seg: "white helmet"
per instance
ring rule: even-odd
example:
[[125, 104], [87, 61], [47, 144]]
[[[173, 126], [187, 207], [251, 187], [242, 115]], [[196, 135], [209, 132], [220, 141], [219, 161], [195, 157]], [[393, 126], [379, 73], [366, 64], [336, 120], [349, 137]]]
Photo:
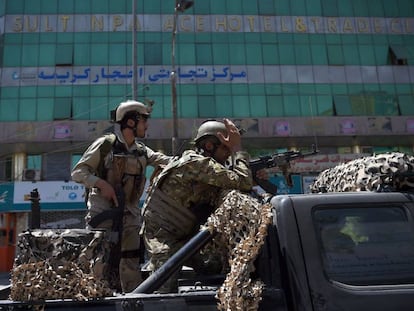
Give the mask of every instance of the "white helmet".
[[140, 102], [133, 100], [127, 100], [127, 101], [120, 103], [115, 112], [115, 122], [119, 122], [123, 119], [127, 112], [134, 111], [138, 112], [140, 115], [144, 115], [149, 116], [151, 111], [151, 108]]

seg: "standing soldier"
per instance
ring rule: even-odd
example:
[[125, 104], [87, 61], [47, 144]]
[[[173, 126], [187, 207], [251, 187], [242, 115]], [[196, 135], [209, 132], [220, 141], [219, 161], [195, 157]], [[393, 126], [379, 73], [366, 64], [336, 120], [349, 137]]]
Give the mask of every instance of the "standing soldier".
[[169, 163], [170, 157], [154, 151], [136, 139], [145, 138], [145, 136], [152, 107], [137, 101], [129, 100], [120, 104], [111, 115], [114, 122], [114, 132], [100, 137], [90, 145], [72, 171], [72, 180], [81, 183], [89, 190], [87, 196], [87, 205], [88, 211], [85, 219], [88, 229], [106, 229], [110, 238], [112, 247], [108, 259], [109, 263], [106, 268], [119, 275], [120, 287], [116, 283], [116, 289], [125, 292], [129, 292], [142, 282], [140, 267], [140, 241], [139, 232], [142, 224], [139, 203], [145, 184], [145, 171], [147, 165], [157, 166]]
[[[247, 153], [241, 152], [241, 138], [238, 128], [229, 120], [224, 118], [224, 122], [210, 120], [203, 123], [199, 128], [194, 141], [196, 149], [184, 151], [182, 156], [170, 162], [155, 179], [143, 208], [144, 226], [144, 238], [150, 258], [149, 270], [153, 271], [157, 269], [189, 240], [199, 230], [199, 225], [204, 223], [217, 206], [217, 200], [222, 189], [236, 189], [247, 192], [252, 189], [253, 183], [248, 163], [249, 158]], [[174, 274], [159, 291], [161, 292], [177, 291], [177, 274]], [[195, 270], [210, 272], [202, 260], [197, 263], [195, 259], [191, 264]], [[234, 156], [233, 169], [226, 168], [225, 163], [230, 156]], [[218, 267], [213, 264], [213, 269]]]

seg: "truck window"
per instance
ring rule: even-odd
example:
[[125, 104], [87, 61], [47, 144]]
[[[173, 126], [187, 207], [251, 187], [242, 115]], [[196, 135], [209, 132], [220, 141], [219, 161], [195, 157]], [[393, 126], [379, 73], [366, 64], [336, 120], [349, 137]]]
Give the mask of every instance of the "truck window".
[[325, 272], [329, 279], [335, 281], [350, 285], [386, 285], [414, 283], [414, 234], [413, 225], [409, 211], [402, 206], [384, 206], [380, 207], [342, 208], [319, 208], [313, 211], [313, 219], [319, 241]]

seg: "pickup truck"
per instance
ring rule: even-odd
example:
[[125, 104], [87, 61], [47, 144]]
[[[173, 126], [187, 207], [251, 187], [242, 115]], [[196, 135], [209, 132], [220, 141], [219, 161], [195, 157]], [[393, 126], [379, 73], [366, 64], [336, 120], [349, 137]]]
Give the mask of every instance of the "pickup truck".
[[[363, 191], [357, 192], [281, 195], [272, 197], [272, 222], [269, 226], [265, 242], [255, 262], [256, 271], [252, 277], [261, 279], [265, 284], [258, 310], [314, 311], [365, 310], [387, 311], [392, 310], [414, 310], [414, 194], [395, 192], [387, 192], [379, 193]], [[0, 300], [0, 310], [20, 310], [41, 307], [47, 310], [181, 310], [197, 311], [218, 310], [216, 291], [225, 276], [212, 276], [195, 279], [193, 274], [182, 271], [179, 293], [159, 294], [154, 292], [171, 271], [180, 266], [185, 259], [210, 239], [210, 233], [202, 231], [156, 272], [131, 293], [89, 301], [55, 300], [46, 300], [37, 306], [33, 303], [5, 300]]]

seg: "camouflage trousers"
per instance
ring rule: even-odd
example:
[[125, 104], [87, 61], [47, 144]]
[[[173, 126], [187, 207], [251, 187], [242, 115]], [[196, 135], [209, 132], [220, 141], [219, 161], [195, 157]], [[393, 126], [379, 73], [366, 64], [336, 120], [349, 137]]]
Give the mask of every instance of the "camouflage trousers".
[[[144, 240], [149, 259], [149, 263], [148, 268], [151, 273], [155, 271], [159, 268], [192, 237], [182, 238], [175, 236], [161, 228], [154, 222], [146, 222], [144, 229]], [[192, 268], [193, 268], [196, 273], [209, 275], [221, 273], [223, 267], [222, 265], [223, 261], [219, 254], [207, 250], [206, 252], [197, 254], [183, 264]], [[160, 293], [166, 293], [177, 292], [178, 288], [178, 280], [181, 268], [171, 275], [171, 277], [156, 291]]]
[[[104, 263], [103, 272], [103, 277], [117, 290], [122, 290], [122, 292], [130, 292], [136, 288], [142, 281], [142, 277], [140, 269], [140, 237], [139, 233], [141, 228], [141, 216], [136, 216], [129, 212], [124, 212], [120, 244], [115, 244], [109, 241], [111, 251]], [[105, 229], [105, 230], [109, 239], [113, 234], [111, 231], [112, 225], [112, 220], [106, 220], [97, 227], [87, 229]]]

